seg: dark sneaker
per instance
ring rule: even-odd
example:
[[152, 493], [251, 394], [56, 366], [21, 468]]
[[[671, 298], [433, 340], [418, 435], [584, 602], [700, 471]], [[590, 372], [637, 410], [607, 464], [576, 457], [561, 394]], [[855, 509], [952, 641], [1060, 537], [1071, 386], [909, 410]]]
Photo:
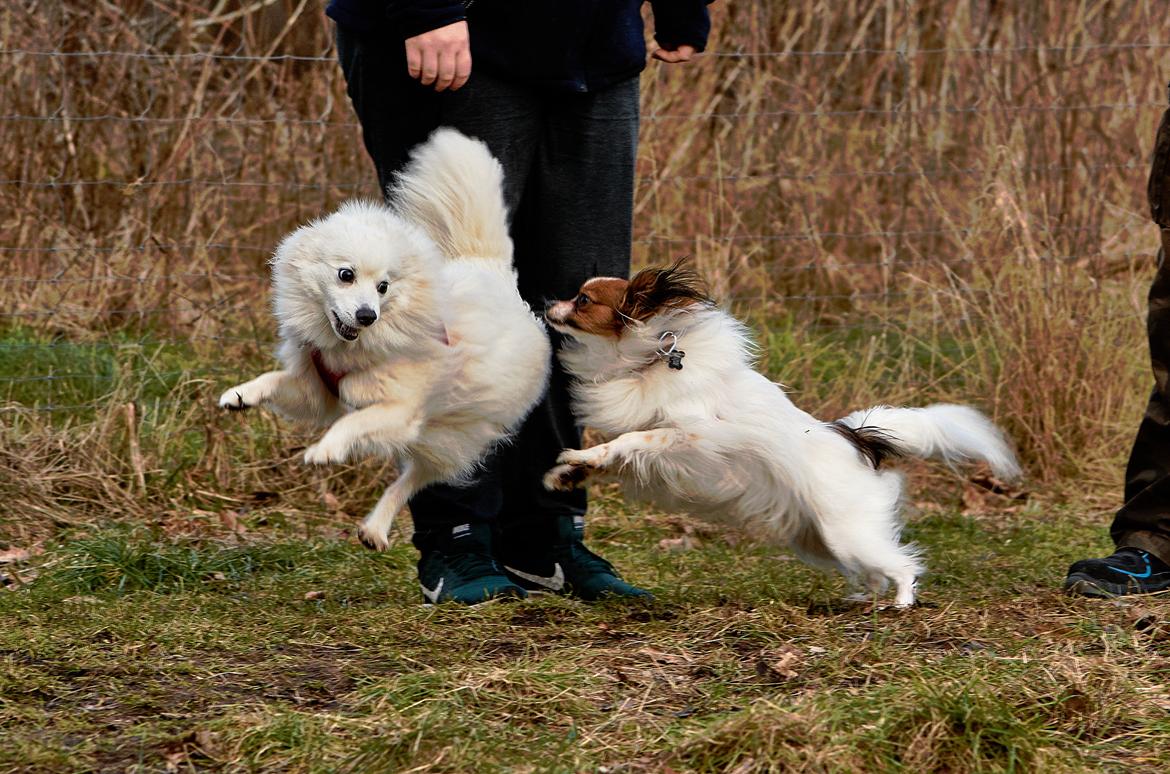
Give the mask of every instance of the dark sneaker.
[[1146, 594], [1170, 589], [1170, 567], [1158, 558], [1141, 549], [1126, 547], [1119, 549], [1111, 556], [1100, 559], [1089, 559], [1076, 562], [1070, 568], [1064, 586], [1066, 592], [1093, 597], [1109, 597], [1133, 594]]
[[504, 569], [513, 580], [528, 591], [558, 593], [592, 601], [606, 597], [623, 598], [653, 598], [650, 593], [624, 581], [610, 563], [585, 547], [583, 543], [584, 519], [581, 515], [556, 517], [552, 541], [534, 545], [530, 538], [521, 545], [512, 540], [504, 548]]
[[449, 532], [434, 531], [415, 535], [415, 543], [421, 554], [418, 564], [419, 581], [426, 603], [454, 602], [472, 605], [499, 598], [522, 598], [527, 596], [526, 591], [504, 575], [491, 553], [491, 526], [484, 524], [464, 524], [453, 527]]

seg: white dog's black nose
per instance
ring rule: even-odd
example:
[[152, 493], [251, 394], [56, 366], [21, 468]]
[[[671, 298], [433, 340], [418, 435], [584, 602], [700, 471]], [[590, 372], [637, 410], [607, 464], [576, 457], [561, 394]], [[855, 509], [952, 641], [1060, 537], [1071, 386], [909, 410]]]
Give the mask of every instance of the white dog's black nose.
[[375, 322], [378, 318], [377, 314], [373, 309], [368, 306], [362, 306], [356, 311], [355, 316], [357, 322], [364, 327], [367, 327]]

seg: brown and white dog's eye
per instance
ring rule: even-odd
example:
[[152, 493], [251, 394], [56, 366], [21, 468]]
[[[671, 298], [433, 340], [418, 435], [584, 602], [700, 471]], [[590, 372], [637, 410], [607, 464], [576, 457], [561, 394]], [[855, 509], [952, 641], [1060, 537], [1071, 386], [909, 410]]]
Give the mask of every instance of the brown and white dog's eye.
[[584, 293], [580, 293], [576, 299], [576, 305], [579, 307], [584, 306], [591, 303], [592, 299], [588, 295]]

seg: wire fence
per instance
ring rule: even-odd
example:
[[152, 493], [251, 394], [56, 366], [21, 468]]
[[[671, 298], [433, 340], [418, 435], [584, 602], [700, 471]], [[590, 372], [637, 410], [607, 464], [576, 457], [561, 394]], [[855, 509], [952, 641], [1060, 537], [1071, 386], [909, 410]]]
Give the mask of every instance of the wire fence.
[[[689, 253], [736, 309], [797, 315], [807, 327], [888, 329], [915, 318], [914, 302], [954, 292], [976, 306], [997, 290], [975, 277], [986, 262], [1027, 262], [1057, 273], [1039, 291], [1057, 293], [1071, 284], [1121, 282], [1123, 297], [1139, 285], [1151, 248], [1140, 197], [1153, 128], [1165, 105], [1157, 75], [1170, 43], [1134, 40], [1025, 45], [931, 46], [904, 36], [896, 45], [780, 50], [714, 50], [692, 65], [699, 77], [656, 69], [643, 76], [643, 134], [637, 181], [635, 263]], [[0, 412], [69, 412], [99, 408], [111, 387], [133, 378], [150, 384], [137, 392], [156, 410], [182, 400], [174, 395], [238, 373], [241, 366], [215, 356], [233, 350], [247, 363], [272, 345], [273, 326], [265, 311], [265, 261], [282, 232], [350, 197], [377, 193], [332, 49], [316, 33], [317, 52], [257, 54], [241, 51], [70, 50], [78, 45], [0, 48], [0, 63], [12, 76], [0, 121], [5, 151], [0, 168], [0, 259]], [[1141, 319], [1141, 305], [1133, 302], [1092, 324]], [[963, 74], [978, 74], [980, 88], [962, 91]], [[175, 363], [193, 352], [206, 359], [193, 368]]]

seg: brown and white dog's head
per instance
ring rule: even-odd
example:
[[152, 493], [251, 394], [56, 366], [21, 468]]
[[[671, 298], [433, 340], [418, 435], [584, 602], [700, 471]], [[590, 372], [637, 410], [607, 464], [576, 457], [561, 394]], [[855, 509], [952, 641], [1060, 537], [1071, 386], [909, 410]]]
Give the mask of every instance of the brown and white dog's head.
[[681, 310], [694, 305], [708, 306], [713, 304], [697, 274], [678, 262], [667, 268], [650, 268], [640, 271], [629, 280], [609, 277], [587, 279], [574, 299], [552, 302], [546, 307], [545, 318], [555, 330], [575, 338], [584, 335], [619, 338], [630, 324], [644, 322], [665, 312]]

